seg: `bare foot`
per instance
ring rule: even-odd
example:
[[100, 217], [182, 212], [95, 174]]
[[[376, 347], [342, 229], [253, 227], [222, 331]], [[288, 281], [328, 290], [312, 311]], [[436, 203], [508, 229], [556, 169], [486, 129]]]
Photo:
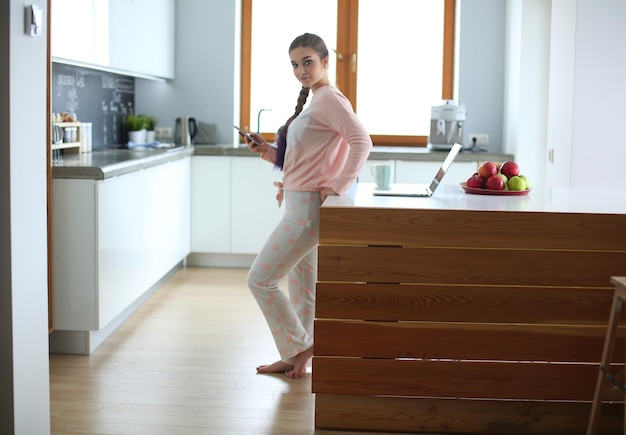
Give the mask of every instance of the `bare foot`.
[[294, 379], [298, 378], [306, 372], [306, 368], [308, 361], [312, 358], [313, 354], [313, 345], [311, 347], [295, 356], [294, 359], [294, 364], [292, 369], [287, 371], [286, 372], [287, 377]]
[[266, 365], [262, 365], [257, 368], [257, 373], [285, 373], [294, 369], [294, 365], [280, 360], [270, 364]]

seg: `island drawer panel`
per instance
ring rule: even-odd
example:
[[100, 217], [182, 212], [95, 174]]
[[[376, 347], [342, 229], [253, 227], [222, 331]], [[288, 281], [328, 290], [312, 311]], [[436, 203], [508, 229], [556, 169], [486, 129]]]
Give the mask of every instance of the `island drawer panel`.
[[[602, 352], [606, 330], [605, 326], [581, 326], [575, 329], [568, 325], [496, 324], [452, 322], [390, 322], [330, 320], [320, 320], [315, 325], [316, 356], [399, 359], [397, 358], [471, 360], [564, 362], [595, 363]], [[624, 339], [626, 330], [622, 327], [619, 332], [620, 340], [616, 341], [614, 362], [624, 362]]]
[[503, 400], [521, 400], [592, 401], [597, 375], [597, 366], [592, 364], [528, 363], [492, 361], [446, 361], [371, 359], [317, 357], [313, 362], [312, 392], [336, 394], [446, 398], [481, 398], [488, 399], [496, 397]]
[[604, 250], [626, 250], [626, 215], [612, 214], [597, 214], [514, 212], [498, 213], [468, 210], [428, 210], [394, 209], [393, 214], [386, 213], [386, 209], [369, 208], [359, 209], [357, 213], [345, 208], [325, 208], [321, 216], [320, 244], [355, 244], [389, 246], [420, 246], [543, 249]]
[[422, 283], [445, 284], [592, 287], [611, 287], [610, 276], [626, 276], [626, 251], [576, 251], [485, 249], [403, 247], [399, 248], [331, 245], [319, 245], [318, 281], [388, 283]]
[[[606, 326], [612, 302], [613, 288], [501, 286], [486, 286], [419, 284], [378, 284], [331, 282], [318, 282], [316, 293], [316, 314], [317, 318], [393, 321], [411, 321], [474, 322], [556, 324], [585, 324]], [[622, 312], [622, 318], [626, 321], [626, 312]]]
[[[373, 431], [382, 432], [404, 432], [430, 434], [435, 433], [465, 434], [470, 435], [480, 434], [535, 435], [584, 435], [591, 407], [590, 403], [574, 402], [529, 402], [456, 399], [412, 398], [317, 393], [315, 402], [316, 426], [337, 430]], [[622, 418], [624, 405], [616, 403], [604, 403], [602, 407], [602, 417], [599, 423], [598, 434], [623, 434]]]

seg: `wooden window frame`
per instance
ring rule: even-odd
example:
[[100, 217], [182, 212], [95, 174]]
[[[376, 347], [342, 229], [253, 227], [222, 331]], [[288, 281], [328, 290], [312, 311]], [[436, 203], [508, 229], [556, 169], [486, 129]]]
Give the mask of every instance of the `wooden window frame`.
[[[336, 84], [356, 108], [356, 91], [358, 67], [355, 72], [351, 65], [352, 54], [358, 52], [358, 0], [338, 0], [337, 52], [342, 53], [350, 53], [342, 61], [338, 60]], [[251, 68], [252, 12], [252, 0], [242, 0], [241, 41], [240, 125], [250, 125]], [[442, 99], [453, 100], [454, 78], [454, 52], [455, 30], [455, 16], [456, 0], [444, 0], [443, 68], [442, 85]], [[371, 135], [374, 145], [379, 146], [396, 146], [427, 147], [428, 136], [388, 135]], [[269, 141], [275, 140], [274, 133], [262, 133], [263, 137]]]

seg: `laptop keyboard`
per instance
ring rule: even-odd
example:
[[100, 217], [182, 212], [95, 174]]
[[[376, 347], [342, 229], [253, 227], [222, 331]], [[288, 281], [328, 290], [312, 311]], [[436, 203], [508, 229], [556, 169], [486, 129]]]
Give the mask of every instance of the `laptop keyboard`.
[[392, 186], [390, 190], [375, 190], [375, 195], [401, 196], [429, 196], [428, 188], [424, 185], [410, 184], [397, 184]]
[[398, 186], [396, 190], [397, 190], [403, 194], [405, 194], [413, 196], [428, 196], [428, 191], [426, 187], [425, 186], [415, 185], [401, 185], [403, 186]]

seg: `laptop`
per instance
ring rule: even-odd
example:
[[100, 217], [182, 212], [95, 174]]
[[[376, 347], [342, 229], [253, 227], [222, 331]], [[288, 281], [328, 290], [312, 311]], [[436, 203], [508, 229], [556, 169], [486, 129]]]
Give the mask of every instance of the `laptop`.
[[437, 173], [435, 175], [430, 185], [426, 184], [392, 184], [390, 189], [384, 190], [375, 189], [372, 193], [376, 196], [399, 196], [422, 197], [431, 197], [439, 185], [450, 166], [462, 148], [461, 144], [455, 143], [450, 150]]

